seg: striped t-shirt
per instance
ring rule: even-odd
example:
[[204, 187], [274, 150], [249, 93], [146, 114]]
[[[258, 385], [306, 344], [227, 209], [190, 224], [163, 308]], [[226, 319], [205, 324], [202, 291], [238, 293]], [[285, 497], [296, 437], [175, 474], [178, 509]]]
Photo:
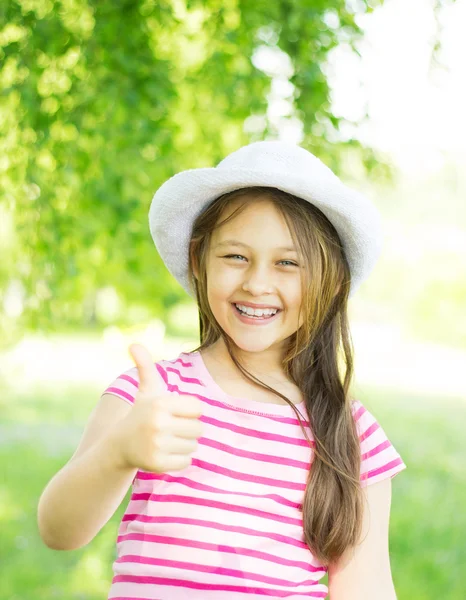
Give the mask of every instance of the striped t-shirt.
[[[292, 407], [229, 396], [217, 385], [205, 365], [200, 351], [181, 354], [175, 359], [156, 361], [156, 367], [169, 392], [196, 396], [203, 402], [203, 434], [189, 466], [182, 470], [157, 474], [139, 470], [134, 478], [130, 500], [120, 524], [117, 541], [117, 557], [113, 565], [114, 576], [108, 598], [114, 600], [246, 600], [268, 597], [290, 599], [327, 598], [329, 588], [320, 582], [327, 570], [311, 553], [303, 538], [302, 505], [312, 454]], [[406, 466], [374, 417], [359, 401], [354, 400], [353, 411], [361, 441], [361, 486], [395, 476]], [[105, 391], [132, 403], [138, 388], [138, 370], [133, 367], [118, 377]], [[306, 420], [308, 416], [304, 403], [296, 405]], [[313, 442], [311, 431], [306, 431]]]

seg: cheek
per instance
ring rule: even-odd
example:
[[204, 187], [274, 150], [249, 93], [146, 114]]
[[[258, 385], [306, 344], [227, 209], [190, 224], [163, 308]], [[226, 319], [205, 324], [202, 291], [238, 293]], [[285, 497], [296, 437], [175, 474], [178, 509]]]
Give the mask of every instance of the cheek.
[[224, 295], [236, 287], [240, 279], [239, 272], [235, 273], [235, 271], [231, 269], [222, 268], [220, 264], [208, 272], [208, 279], [207, 277], [208, 285], [214, 294]]
[[288, 285], [286, 287], [286, 297], [289, 304], [291, 306], [295, 309], [298, 309], [300, 304], [302, 300], [302, 287], [300, 281], [295, 281], [293, 282], [288, 282]]
[[207, 279], [207, 289], [209, 301], [212, 304], [216, 304], [224, 301], [232, 296], [232, 294], [236, 287], [235, 278], [231, 276], [231, 272], [229, 275], [223, 269], [219, 269]]

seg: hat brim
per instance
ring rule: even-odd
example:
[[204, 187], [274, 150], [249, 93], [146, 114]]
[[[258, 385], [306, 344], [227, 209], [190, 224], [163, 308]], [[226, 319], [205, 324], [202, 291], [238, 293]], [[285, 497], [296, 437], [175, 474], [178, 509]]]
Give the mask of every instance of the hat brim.
[[340, 237], [351, 271], [351, 296], [372, 269], [379, 257], [382, 249], [382, 226], [380, 216], [376, 208], [365, 196], [343, 184], [330, 170], [314, 178], [307, 173], [300, 177], [290, 178], [286, 172], [213, 167], [187, 170], [176, 174], [164, 183], [155, 193], [149, 211], [149, 226], [156, 248], [169, 271], [190, 295], [195, 296], [188, 277], [189, 245], [194, 220], [214, 200], [225, 193], [251, 186], [263, 186], [277, 188], [301, 198], [316, 206], [330, 219]]

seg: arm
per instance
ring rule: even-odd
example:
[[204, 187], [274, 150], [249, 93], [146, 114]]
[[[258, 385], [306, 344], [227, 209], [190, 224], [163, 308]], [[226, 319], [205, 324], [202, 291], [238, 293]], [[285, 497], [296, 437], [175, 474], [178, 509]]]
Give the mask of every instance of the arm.
[[40, 535], [47, 546], [57, 550], [70, 550], [79, 548], [89, 543], [113, 515], [123, 499], [137, 471], [123, 466], [118, 459], [118, 431], [115, 425], [132, 410], [130, 404], [111, 394], [104, 394], [91, 415], [78, 448], [70, 460], [51, 480], [40, 497], [37, 516]]
[[366, 500], [363, 519], [362, 540], [356, 548], [348, 549], [337, 563], [329, 566], [329, 590], [330, 600], [397, 600], [391, 574], [389, 554], [389, 523], [391, 499], [391, 478], [386, 479], [363, 488]]
[[[198, 398], [187, 395], [167, 394], [166, 386], [159, 374], [147, 349], [140, 344], [131, 344], [129, 350], [136, 364], [138, 382], [131, 377], [131, 384], [137, 392], [129, 393], [120, 391], [133, 402], [133, 406], [111, 393], [104, 394], [91, 415], [82, 440], [76, 452], [65, 467], [49, 482], [40, 499], [38, 509], [38, 524], [41, 537], [49, 548], [65, 550], [80, 548], [92, 540], [114, 513], [123, 499], [138, 469], [159, 473], [186, 468], [191, 462], [191, 456], [197, 447], [197, 440], [202, 434], [202, 403]], [[117, 380], [127, 381], [122, 375]]]

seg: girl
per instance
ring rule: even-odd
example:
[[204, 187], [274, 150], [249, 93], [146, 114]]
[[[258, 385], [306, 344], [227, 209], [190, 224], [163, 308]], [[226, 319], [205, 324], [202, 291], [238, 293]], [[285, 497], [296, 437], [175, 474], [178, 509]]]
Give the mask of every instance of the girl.
[[[198, 302], [201, 344], [193, 351], [154, 363], [145, 347], [135, 344], [129, 347], [136, 366], [117, 377], [105, 390], [88, 423], [80, 445], [68, 464], [50, 481], [39, 501], [38, 522], [43, 541], [53, 549], [74, 549], [89, 543], [114, 513], [132, 483], [132, 496], [120, 525], [109, 599], [179, 600], [183, 599], [326, 598], [330, 591], [331, 600], [395, 600], [388, 549], [391, 478], [407, 467], [372, 414], [349, 393], [354, 369], [347, 312], [348, 299], [373, 268], [381, 249], [380, 219], [373, 204], [347, 187], [309, 151], [291, 144], [269, 141], [252, 143], [231, 154], [215, 168], [189, 170], [171, 177], [155, 194], [150, 211], [150, 227], [155, 244], [168, 269]], [[320, 581], [328, 571], [328, 587]]]

